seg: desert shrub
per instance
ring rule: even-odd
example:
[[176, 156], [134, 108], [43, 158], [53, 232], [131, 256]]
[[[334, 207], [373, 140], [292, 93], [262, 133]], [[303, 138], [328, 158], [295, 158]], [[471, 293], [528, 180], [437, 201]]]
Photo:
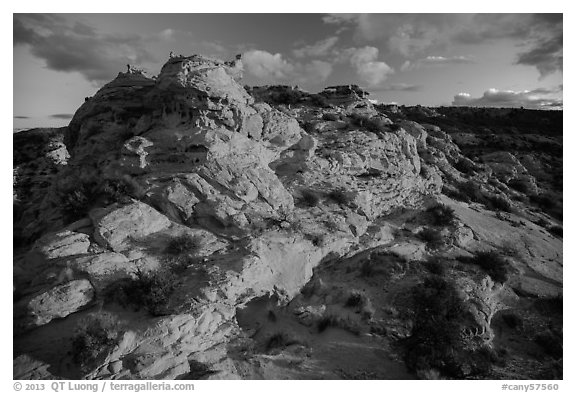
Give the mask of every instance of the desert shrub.
[[359, 334], [360, 332], [358, 325], [348, 318], [344, 318], [334, 314], [327, 314], [322, 317], [317, 323], [318, 332], [324, 332], [327, 328], [332, 327], [339, 328], [352, 332], [350, 333]]
[[187, 270], [189, 266], [197, 264], [200, 262], [201, 258], [192, 256], [187, 254], [182, 255], [169, 255], [163, 259], [166, 269], [173, 273], [177, 275], [181, 274]]
[[523, 319], [517, 314], [513, 312], [509, 312], [502, 315], [502, 319], [503, 321], [509, 328], [514, 329], [522, 328], [523, 324]]
[[471, 174], [475, 173], [475, 165], [469, 160], [462, 158], [461, 158], [454, 164], [454, 168], [461, 172], [462, 173], [467, 174]]
[[509, 266], [506, 260], [500, 255], [493, 251], [487, 252], [479, 252], [472, 257], [464, 260], [479, 266], [496, 282], [503, 283], [508, 280], [509, 270]]
[[401, 125], [396, 123], [391, 123], [393, 124], [389, 124], [388, 127], [391, 131], [396, 132], [400, 130], [401, 129]]
[[209, 366], [205, 364], [195, 360], [189, 360], [189, 367], [190, 371], [184, 376], [179, 379], [186, 380], [198, 380], [208, 375], [215, 373], [216, 371], [212, 370]]
[[337, 189], [329, 192], [327, 196], [329, 199], [340, 205], [344, 205], [344, 206], [349, 204], [353, 201], [351, 197], [347, 195], [345, 191], [341, 189]]
[[91, 203], [92, 197], [90, 188], [83, 184], [79, 184], [76, 190], [65, 191], [61, 194], [60, 203], [64, 214], [69, 221], [75, 221], [85, 216], [91, 207]]
[[442, 226], [449, 226], [454, 224], [455, 220], [455, 212], [451, 207], [440, 204], [428, 208], [426, 212], [432, 217], [432, 221], [433, 225]]
[[465, 194], [458, 189], [447, 187], [444, 185], [442, 189], [442, 193], [447, 196], [455, 200], [457, 200], [462, 201], [467, 203], [471, 202], [470, 198]]
[[298, 90], [285, 90], [273, 97], [274, 103], [279, 104], [290, 105], [299, 103], [302, 99], [302, 92]]
[[291, 345], [302, 345], [301, 341], [283, 332], [279, 332], [270, 336], [266, 341], [265, 345], [265, 349], [267, 352], [273, 349], [280, 348], [285, 348]]
[[422, 284], [414, 288], [412, 295], [415, 307], [414, 323], [411, 336], [403, 341], [405, 352], [404, 360], [409, 370], [415, 372], [434, 369], [438, 370], [445, 375], [453, 377], [460, 377], [461, 373], [457, 354], [463, 350], [463, 343], [460, 335], [460, 331], [465, 310], [464, 304], [453, 281], [437, 276], [430, 276], [425, 279]]
[[555, 208], [557, 205], [557, 203], [551, 195], [545, 194], [539, 194], [537, 195], [530, 195], [529, 198], [531, 202], [535, 204], [541, 208], [545, 210], [549, 210]]
[[184, 234], [171, 239], [165, 249], [165, 252], [172, 255], [193, 254], [197, 253], [201, 249], [202, 245], [202, 239], [197, 236], [193, 236], [188, 234]]
[[424, 267], [432, 274], [442, 276], [446, 274], [447, 270], [447, 268], [445, 264], [441, 259], [437, 258], [433, 258], [423, 263]]
[[390, 252], [383, 251], [385, 252], [373, 252], [368, 259], [363, 260], [360, 266], [360, 276], [366, 278], [378, 276], [384, 276], [384, 278], [389, 278], [394, 274], [401, 274], [407, 272], [410, 268], [410, 264], [408, 260], [403, 257]]
[[329, 121], [336, 121], [340, 120], [340, 116], [338, 114], [334, 113], [324, 113], [322, 116], [322, 120]]
[[540, 226], [547, 229], [549, 222], [543, 218], [539, 218], [536, 222], [534, 222], [535, 224]]
[[325, 239], [323, 235], [319, 234], [309, 233], [305, 233], [304, 237], [311, 242], [314, 246], [319, 247], [323, 246], [324, 244]]
[[505, 197], [497, 196], [491, 196], [487, 198], [487, 206], [493, 210], [497, 210], [507, 212], [512, 212], [512, 207], [509, 201], [504, 198]]
[[480, 202], [483, 198], [481, 189], [479, 185], [472, 180], [458, 184], [458, 188], [461, 194], [465, 196], [462, 198], [466, 198], [469, 200], [463, 200], [466, 202], [474, 201], [475, 202]]
[[509, 181], [507, 185], [511, 188], [517, 191], [525, 194], [529, 192], [530, 191], [529, 187], [525, 181], [522, 181], [518, 179], [513, 179]]
[[135, 278], [123, 279], [111, 284], [106, 290], [104, 296], [106, 302], [115, 302], [124, 307], [130, 306], [137, 310], [144, 308], [152, 315], [157, 316], [170, 314], [167, 307], [170, 297], [174, 292], [177, 286], [177, 275], [167, 269], [161, 269], [160, 271], [152, 272], [146, 272], [138, 271]]
[[366, 260], [364, 261], [363, 261], [360, 267], [360, 276], [365, 277], [370, 277], [374, 275], [375, 271], [376, 271], [374, 262], [370, 260]]
[[312, 94], [309, 99], [311, 104], [315, 106], [317, 106], [321, 108], [328, 108], [332, 106], [328, 101], [327, 98], [320, 94]]
[[365, 295], [357, 291], [352, 291], [348, 296], [345, 303], [345, 306], [354, 308], [355, 307], [362, 307], [362, 305], [366, 303], [367, 299]]
[[71, 175], [66, 182], [60, 185], [57, 190], [57, 197], [62, 211], [65, 217], [68, 222], [75, 221], [86, 216], [91, 209], [97, 206], [105, 206], [115, 203], [125, 203], [130, 202], [130, 198], [142, 199], [145, 192], [135, 180], [127, 175], [119, 178], [107, 178], [101, 181], [91, 177], [79, 177], [75, 175]]
[[318, 205], [320, 201], [320, 199], [319, 195], [315, 192], [311, 190], [303, 190], [301, 194], [302, 195], [300, 201], [303, 205], [310, 207], [313, 207]]
[[563, 236], [563, 228], [560, 226], [554, 225], [556, 226], [551, 226], [548, 230], [550, 233], [558, 237], [562, 238]]
[[107, 352], [113, 348], [118, 342], [120, 338], [120, 326], [115, 316], [109, 313], [99, 312], [101, 313], [91, 314], [87, 318], [83, 319], [77, 324], [72, 342], [72, 357], [75, 363], [79, 365], [80, 369], [84, 372], [88, 372], [95, 365], [97, 360], [101, 357], [106, 356]]
[[364, 125], [368, 131], [375, 133], [386, 132], [390, 129], [386, 121], [378, 117], [373, 117], [375, 118], [370, 118], [365, 121]]
[[363, 114], [355, 113], [353, 113], [349, 115], [352, 124], [360, 127], [364, 127], [370, 118], [370, 116]]
[[554, 317], [563, 314], [563, 295], [557, 295], [557, 296], [550, 298], [537, 299], [534, 303], [534, 308], [542, 315], [546, 317]]
[[437, 248], [441, 247], [444, 243], [444, 239], [440, 231], [436, 229], [432, 228], [425, 228], [418, 233], [418, 238], [427, 243], [428, 246], [432, 248]]
[[534, 338], [535, 342], [543, 348], [546, 353], [556, 359], [563, 357], [563, 339], [561, 334], [557, 332], [550, 330], [545, 331], [537, 334]]

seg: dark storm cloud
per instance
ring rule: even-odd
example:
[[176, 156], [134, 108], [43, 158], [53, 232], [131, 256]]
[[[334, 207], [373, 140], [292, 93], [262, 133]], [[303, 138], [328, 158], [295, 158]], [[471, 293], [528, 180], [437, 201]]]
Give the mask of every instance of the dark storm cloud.
[[54, 114], [49, 117], [56, 119], [71, 119], [73, 116], [73, 114]]
[[79, 72], [88, 80], [96, 83], [111, 79], [129, 63], [139, 64], [154, 59], [144, 47], [144, 41], [142, 37], [135, 35], [111, 35], [100, 33], [90, 26], [77, 22], [71, 25], [62, 18], [54, 15], [34, 14], [15, 14], [14, 19], [14, 45], [28, 45], [32, 54], [45, 61], [48, 68], [56, 71], [73, 72]]
[[474, 45], [501, 40], [512, 40], [523, 43], [524, 48], [518, 54], [516, 63], [536, 67], [542, 76], [558, 71], [562, 71], [563, 21], [563, 14], [335, 14], [323, 17], [324, 23], [351, 26], [355, 29], [355, 39], [370, 41], [380, 41], [390, 53], [398, 53], [415, 63], [414, 59], [433, 51], [442, 50], [454, 43]]
[[466, 93], [461, 93], [455, 96], [452, 105], [459, 106], [488, 107], [523, 107], [529, 109], [562, 109], [563, 103], [562, 98], [549, 97], [549, 95], [557, 92], [559, 90], [540, 88], [535, 90], [518, 91], [491, 89], [485, 91], [481, 97], [475, 98]]
[[518, 55], [517, 64], [527, 65], [536, 67], [542, 76], [546, 76], [555, 72], [563, 70], [563, 40], [562, 33], [547, 40], [545, 39], [539, 41], [528, 50]]

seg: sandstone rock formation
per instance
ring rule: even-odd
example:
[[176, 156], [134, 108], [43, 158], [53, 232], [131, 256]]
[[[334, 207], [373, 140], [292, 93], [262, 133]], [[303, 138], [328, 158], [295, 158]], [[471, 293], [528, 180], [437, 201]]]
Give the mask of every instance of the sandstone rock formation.
[[[204, 364], [206, 378], [268, 378], [270, 356], [294, 356], [303, 365], [294, 377], [346, 377], [337, 369], [351, 370], [353, 361], [319, 370], [301, 348], [268, 356], [270, 336], [279, 325], [310, 336], [321, 359], [341, 358], [330, 345], [315, 337], [317, 323], [332, 323], [359, 334], [351, 339], [380, 378], [407, 376], [400, 362], [388, 359], [395, 375], [378, 370], [367, 348], [378, 346], [392, 352], [391, 340], [409, 339], [415, 322], [399, 310], [426, 274], [426, 259], [437, 257], [453, 261], [485, 249], [501, 249], [510, 238], [522, 246], [512, 261], [519, 276], [535, 273], [534, 279], [562, 289], [562, 242], [530, 221], [544, 216], [537, 212], [523, 218], [510, 212], [496, 216], [485, 208], [496, 196], [509, 201], [518, 194], [505, 184], [516, 178], [535, 184], [542, 175], [531, 175], [538, 163], [503, 152], [481, 154], [483, 165], [466, 157], [451, 135], [437, 125], [411, 120], [398, 107], [381, 109], [366, 99], [367, 93], [357, 86], [333, 87], [316, 96], [288, 87], [245, 89], [241, 84], [241, 58], [227, 62], [196, 55], [171, 56], [155, 79], [132, 67], [99, 90], [78, 109], [66, 130], [21, 132], [15, 141], [24, 147], [15, 159], [15, 226], [21, 238], [14, 262], [15, 375], [25, 378], [49, 378], [44, 361], [66, 356], [70, 343], [46, 349], [51, 355], [36, 360], [31, 344], [40, 333], [58, 337], [52, 342], [71, 342], [74, 322], [103, 308], [125, 325], [117, 341], [103, 352], [87, 371], [51, 364], [53, 377], [174, 379], [193, 375]], [[491, 321], [515, 299], [508, 284], [497, 284], [481, 269], [453, 268], [445, 276], [461, 290], [469, 319], [460, 334], [483, 337], [483, 345], [492, 346], [496, 336]], [[145, 307], [130, 311], [130, 300], [120, 285], [148, 278], [154, 282], [171, 279], [161, 311], [150, 316]], [[445, 187], [457, 188], [468, 181], [481, 185], [476, 199], [461, 203], [440, 194]], [[454, 221], [442, 228], [429, 221], [426, 209], [439, 203], [454, 209]], [[514, 285], [546, 298], [559, 291], [514, 277]], [[434, 226], [442, 238], [440, 247], [421, 237], [426, 226]], [[443, 118], [436, 110], [419, 107], [413, 117]], [[110, 300], [110, 291], [123, 299], [117, 304]]]

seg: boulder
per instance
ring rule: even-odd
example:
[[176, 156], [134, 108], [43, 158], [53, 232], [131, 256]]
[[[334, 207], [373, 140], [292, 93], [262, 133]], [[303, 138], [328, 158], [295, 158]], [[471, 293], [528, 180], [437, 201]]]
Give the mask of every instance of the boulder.
[[94, 296], [94, 289], [90, 282], [84, 278], [80, 280], [74, 280], [67, 283], [56, 286], [46, 291], [31, 296], [21, 300], [14, 306], [15, 320], [17, 329], [27, 330], [44, 325], [57, 318], [63, 318], [82, 309], [92, 301]]
[[123, 207], [92, 211], [90, 214], [95, 226], [94, 238], [100, 245], [108, 247], [117, 252], [125, 250], [130, 247], [130, 242], [135, 241], [153, 233], [160, 231], [169, 227], [171, 223], [169, 219], [145, 203], [139, 202], [135, 202]]
[[49, 259], [61, 258], [81, 254], [87, 253], [90, 246], [89, 236], [85, 234], [74, 232], [69, 230], [65, 230], [57, 233], [47, 235], [38, 240], [34, 246], [34, 250], [41, 254], [44, 258]]

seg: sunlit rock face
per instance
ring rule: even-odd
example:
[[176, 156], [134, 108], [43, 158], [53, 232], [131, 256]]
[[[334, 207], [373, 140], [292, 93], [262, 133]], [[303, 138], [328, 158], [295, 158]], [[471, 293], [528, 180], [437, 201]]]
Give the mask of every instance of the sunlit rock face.
[[[14, 261], [15, 326], [19, 349], [14, 373], [24, 379], [44, 375], [106, 379], [173, 379], [194, 375], [198, 361], [216, 372], [203, 375], [212, 378], [253, 378], [266, 376], [266, 358], [259, 355], [249, 358], [245, 345], [263, 347], [277, 318], [290, 326], [301, 322], [318, 335], [316, 323], [338, 312], [361, 325], [360, 332], [382, 332], [387, 325], [394, 337], [410, 337], [412, 322], [385, 310], [391, 298], [403, 300], [425, 277], [424, 261], [441, 251], [446, 258], [502, 246], [502, 234], [512, 231], [475, 203], [455, 202], [439, 195], [445, 185], [453, 186], [469, 180], [482, 184], [481, 192], [488, 197], [501, 195], [512, 178], [531, 182], [529, 160], [503, 154], [484, 154], [484, 166], [467, 159], [449, 134], [437, 126], [399, 118], [402, 108], [381, 108], [369, 101], [365, 92], [355, 85], [335, 86], [315, 96], [289, 87], [266, 87], [248, 90], [241, 86], [242, 66], [240, 58], [227, 62], [196, 55], [170, 57], [156, 78], [130, 66], [81, 105], [67, 128], [54, 133], [48, 140], [29, 137], [15, 169], [15, 201], [27, 194], [17, 226], [33, 230]], [[37, 359], [24, 342], [45, 331], [54, 358], [68, 357], [75, 325], [85, 316], [100, 310], [108, 311], [124, 325], [112, 346], [100, 354], [94, 367], [72, 371], [51, 363], [50, 356]], [[464, 334], [481, 337], [488, 346], [495, 338], [491, 320], [514, 296], [509, 289], [484, 276], [470, 278], [461, 271], [450, 273], [468, 306], [469, 324]], [[126, 294], [117, 297], [118, 285], [157, 273], [175, 285], [153, 314], [146, 306], [131, 310]], [[425, 209], [438, 203], [452, 205], [457, 212], [454, 224], [439, 230], [447, 248], [437, 251], [418, 236], [425, 225], [431, 225]], [[537, 238], [535, 230], [527, 225], [515, 239], [535, 239], [524, 257], [562, 258], [553, 254], [559, 240]], [[384, 268], [392, 273], [371, 275], [364, 263], [381, 250], [397, 255]], [[29, 156], [42, 154], [42, 165], [50, 166], [49, 183], [23, 182], [32, 179], [46, 180], [31, 172]], [[551, 280], [561, 281], [561, 266], [531, 261], [526, 265]], [[362, 287], [371, 298], [360, 311], [345, 305], [350, 291]], [[250, 307], [264, 299], [271, 299], [263, 323]], [[328, 370], [302, 371], [299, 377], [335, 377], [337, 367]], [[261, 336], [238, 321], [239, 314], [265, 327]], [[441, 116], [432, 109], [418, 108], [418, 116]], [[295, 355], [310, 370], [305, 351]], [[490, 184], [486, 181], [493, 173], [499, 180]], [[389, 288], [394, 295], [382, 295], [382, 287]], [[474, 174], [462, 173], [462, 167], [473, 168]], [[289, 104], [274, 103], [278, 96]], [[329, 359], [341, 358], [330, 352]]]

